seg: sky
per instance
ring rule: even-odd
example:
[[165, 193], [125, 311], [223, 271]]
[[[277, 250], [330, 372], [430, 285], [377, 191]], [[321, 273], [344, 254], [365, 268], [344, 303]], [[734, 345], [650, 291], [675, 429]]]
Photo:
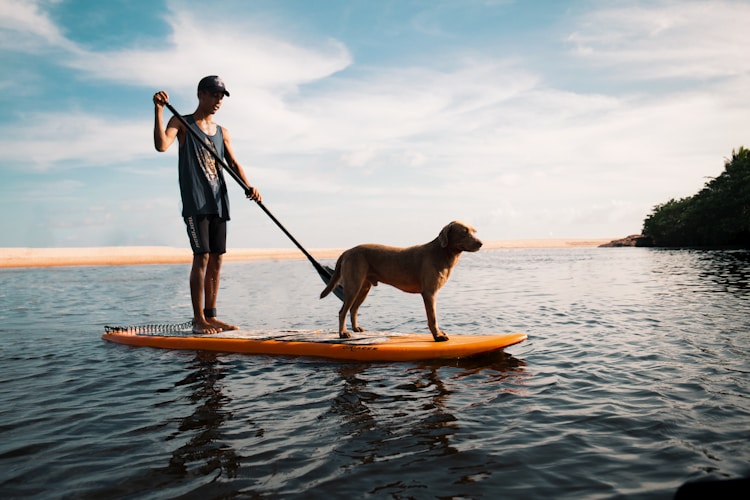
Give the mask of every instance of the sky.
[[[733, 151], [750, 143], [750, 1], [488, 0], [123, 0], [0, 0], [0, 152], [0, 247], [188, 246], [177, 185], [177, 146], [162, 154], [153, 149], [153, 93], [166, 89], [172, 105], [184, 115], [196, 110], [196, 84], [204, 75], [221, 75], [230, 93], [214, 119], [231, 133], [235, 153], [268, 208], [306, 248], [341, 248], [371, 242], [402, 246], [430, 242], [450, 220], [466, 220], [483, 240], [542, 238], [617, 238], [641, 232], [643, 221], [656, 205], [697, 193], [709, 179], [720, 174]], [[229, 248], [290, 248], [290, 241], [229, 177], [231, 205]]]

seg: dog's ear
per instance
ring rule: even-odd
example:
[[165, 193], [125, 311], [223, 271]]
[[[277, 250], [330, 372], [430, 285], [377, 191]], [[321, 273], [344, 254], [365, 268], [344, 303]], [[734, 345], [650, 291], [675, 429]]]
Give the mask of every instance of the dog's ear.
[[448, 247], [449, 242], [449, 233], [455, 223], [455, 220], [444, 227], [439, 234], [438, 240], [442, 248]]

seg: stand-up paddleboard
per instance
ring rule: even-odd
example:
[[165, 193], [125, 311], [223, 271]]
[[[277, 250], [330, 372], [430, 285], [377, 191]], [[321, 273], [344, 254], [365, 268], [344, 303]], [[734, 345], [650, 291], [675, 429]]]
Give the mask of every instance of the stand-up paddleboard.
[[208, 335], [198, 335], [186, 332], [144, 333], [132, 328], [126, 329], [108, 327], [102, 337], [106, 341], [135, 346], [144, 346], [169, 349], [188, 350], [199, 350], [234, 353], [299, 356], [308, 356], [342, 360], [373, 361], [409, 361], [433, 359], [451, 359], [464, 358], [497, 351], [525, 340], [528, 335], [521, 333], [494, 335], [459, 334], [451, 333], [449, 341], [435, 342], [430, 334], [379, 332], [354, 333], [352, 339], [340, 339], [336, 331], [308, 330], [237, 330]]

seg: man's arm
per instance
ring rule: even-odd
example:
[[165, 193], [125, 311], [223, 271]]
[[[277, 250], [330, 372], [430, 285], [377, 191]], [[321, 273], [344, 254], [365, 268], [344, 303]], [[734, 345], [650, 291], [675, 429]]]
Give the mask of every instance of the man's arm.
[[154, 135], [154, 144], [157, 151], [164, 152], [172, 145], [175, 139], [181, 131], [182, 127], [181, 123], [174, 116], [170, 119], [166, 127], [164, 125], [163, 110], [165, 105], [168, 101], [168, 94], [164, 91], [159, 91], [154, 95], [153, 100], [155, 108]]
[[229, 167], [236, 171], [239, 176], [248, 187], [249, 191], [247, 197], [255, 201], [261, 202], [261, 196], [259, 192], [255, 187], [251, 186], [245, 174], [244, 170], [237, 160], [234, 154], [229, 133], [227, 129], [222, 127], [224, 142], [225, 159]]

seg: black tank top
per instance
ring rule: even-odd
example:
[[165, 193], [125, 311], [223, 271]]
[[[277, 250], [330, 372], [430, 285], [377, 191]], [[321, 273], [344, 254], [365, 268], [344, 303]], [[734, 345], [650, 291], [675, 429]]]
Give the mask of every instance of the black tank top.
[[[183, 217], [188, 217], [194, 215], [208, 215], [215, 214], [224, 219], [229, 221], [229, 205], [226, 185], [221, 167], [212, 154], [194, 138], [191, 133], [186, 132], [184, 143], [179, 146], [179, 182], [183, 207], [182, 212]], [[220, 158], [224, 158], [224, 145], [222, 128], [217, 125], [216, 135], [208, 136], [196, 125], [192, 114], [184, 117], [189, 125], [202, 137], [208, 140]]]

